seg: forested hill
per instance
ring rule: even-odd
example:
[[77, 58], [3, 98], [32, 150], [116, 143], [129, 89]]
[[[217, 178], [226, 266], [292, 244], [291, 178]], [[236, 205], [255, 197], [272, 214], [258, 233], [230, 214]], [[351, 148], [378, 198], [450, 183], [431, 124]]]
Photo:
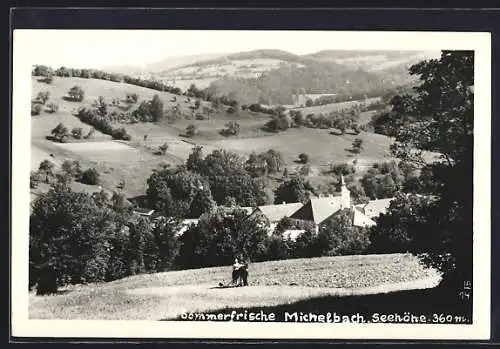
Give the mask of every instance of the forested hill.
[[282, 65], [278, 68], [264, 73], [258, 77], [252, 78], [225, 77], [211, 83], [208, 88], [211, 93], [217, 95], [223, 94], [247, 103], [256, 102], [278, 104], [292, 104], [292, 95], [296, 93], [330, 93], [341, 94], [368, 93], [377, 90], [381, 91], [395, 85], [393, 83], [376, 74], [359, 69], [351, 69], [336, 63], [310, 62], [307, 66], [289, 65]]

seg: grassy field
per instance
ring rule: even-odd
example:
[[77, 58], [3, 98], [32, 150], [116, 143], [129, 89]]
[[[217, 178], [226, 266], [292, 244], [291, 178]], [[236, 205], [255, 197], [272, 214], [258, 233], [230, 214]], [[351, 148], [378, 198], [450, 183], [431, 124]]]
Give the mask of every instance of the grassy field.
[[[139, 97], [138, 105], [141, 101], [151, 99], [156, 93], [161, 97], [166, 110], [178, 104], [185, 115], [191, 113], [189, 107], [194, 105], [194, 99], [187, 103], [187, 97], [175, 96], [171, 94], [131, 85], [102, 80], [75, 78], [55, 78], [50, 86], [33, 79], [33, 96], [42, 91], [50, 91], [50, 101], [59, 104], [59, 109], [56, 113], [50, 114], [44, 112], [40, 115], [31, 117], [32, 169], [36, 169], [41, 161], [49, 159], [59, 166], [64, 160], [79, 160], [84, 168], [95, 167], [101, 174], [101, 187], [112, 191], [121, 180], [125, 180], [125, 190], [129, 197], [144, 194], [147, 180], [153, 169], [164, 163], [177, 164], [184, 162], [195, 144], [203, 145], [206, 153], [218, 148], [234, 151], [245, 157], [252, 151], [262, 152], [272, 148], [282, 152], [290, 170], [299, 166], [295, 162], [301, 152], [310, 154], [311, 180], [320, 184], [332, 180], [320, 175], [322, 167], [332, 163], [354, 160], [354, 155], [349, 151], [354, 138], [362, 138], [364, 142], [364, 150], [356, 156], [361, 171], [372, 163], [387, 158], [390, 139], [384, 136], [370, 133], [362, 133], [356, 136], [347, 134], [341, 136], [333, 135], [327, 130], [301, 128], [288, 130], [277, 134], [262, 131], [262, 127], [269, 119], [269, 115], [242, 111], [230, 115], [223, 111], [215, 113], [209, 120], [181, 120], [173, 124], [161, 123], [140, 123], [132, 125], [123, 125], [132, 136], [129, 146], [120, 149], [110, 148], [115, 142], [109, 136], [96, 131], [90, 141], [95, 149], [86, 150], [84, 145], [56, 144], [45, 138], [58, 123], [62, 123], [70, 130], [74, 127], [82, 127], [84, 134], [90, 130], [90, 126], [82, 123], [72, 113], [81, 106], [91, 106], [99, 96], [104, 96], [109, 103], [115, 98], [124, 99], [127, 93], [136, 93]], [[85, 100], [80, 103], [66, 101], [64, 97], [69, 89], [75, 85], [80, 85], [85, 92]], [[219, 134], [227, 121], [236, 120], [240, 125], [241, 133], [237, 136], [228, 138]], [[182, 136], [190, 123], [196, 125], [198, 132], [193, 138], [187, 139]], [[159, 146], [166, 142], [169, 147], [165, 155], [155, 155]], [[202, 102], [202, 106], [208, 106], [208, 102]], [[94, 192], [97, 187], [88, 189]], [[118, 108], [110, 106], [110, 110]]]
[[314, 114], [327, 114], [331, 112], [337, 112], [351, 108], [357, 105], [368, 105], [379, 102], [382, 99], [379, 97], [372, 97], [374, 98], [369, 98], [365, 100], [360, 100], [327, 104], [316, 106], [297, 108], [293, 108], [293, 110], [300, 110], [303, 115]]
[[58, 319], [119, 319], [158, 320], [168, 318], [174, 318], [184, 311], [207, 311], [228, 307], [264, 307], [279, 306], [320, 297], [341, 297], [381, 293], [406, 289], [434, 287], [439, 280], [439, 275], [434, 270], [424, 268], [414, 256], [401, 254], [379, 255], [328, 257], [257, 263], [250, 265], [249, 287], [241, 288], [218, 288], [219, 282], [227, 282], [230, 276], [230, 267], [218, 267], [138, 275], [102, 284], [72, 286], [53, 296], [37, 296], [31, 293], [29, 300], [29, 318]]

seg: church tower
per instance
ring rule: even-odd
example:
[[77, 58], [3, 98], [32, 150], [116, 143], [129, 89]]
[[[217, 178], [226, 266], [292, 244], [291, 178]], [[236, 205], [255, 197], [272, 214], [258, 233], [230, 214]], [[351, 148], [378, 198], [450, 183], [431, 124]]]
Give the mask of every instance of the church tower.
[[341, 207], [342, 209], [349, 208], [351, 207], [350, 192], [347, 188], [345, 183], [343, 175], [341, 175], [340, 182], [341, 202]]

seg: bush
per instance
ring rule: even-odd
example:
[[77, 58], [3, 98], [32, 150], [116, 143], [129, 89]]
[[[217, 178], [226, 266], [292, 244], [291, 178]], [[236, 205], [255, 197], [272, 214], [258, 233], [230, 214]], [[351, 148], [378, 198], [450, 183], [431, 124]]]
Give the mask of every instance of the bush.
[[58, 104], [51, 102], [52, 103], [48, 103], [45, 110], [48, 113], [53, 113], [57, 112], [59, 107]]
[[355, 138], [352, 144], [352, 151], [356, 153], [359, 153], [361, 151], [363, 144], [363, 140], [359, 138]]
[[305, 164], [309, 161], [309, 157], [308, 154], [304, 153], [300, 153], [302, 154], [298, 154], [300, 155], [298, 156], [301, 163]]
[[40, 173], [39, 172], [31, 171], [30, 178], [30, 189], [35, 189], [37, 188], [39, 183], [41, 179]]
[[82, 179], [83, 172], [80, 164], [79, 161], [73, 161], [65, 160], [61, 166], [62, 170], [73, 178], [78, 181], [81, 181]]
[[42, 109], [42, 104], [38, 103], [32, 103], [31, 106], [31, 114], [32, 116], [41, 114]]
[[186, 131], [186, 136], [188, 137], [192, 137], [196, 134], [197, 128], [194, 124], [191, 124], [187, 126]]
[[127, 141], [131, 140], [131, 135], [127, 133], [127, 131], [123, 127], [121, 128], [116, 128], [112, 130], [111, 135], [114, 138], [112, 139], [123, 140]]
[[36, 98], [35, 101], [41, 104], [45, 104], [48, 100], [50, 96], [50, 92], [48, 91], [43, 91], [45, 92], [40, 92], [38, 93]]
[[81, 182], [85, 184], [91, 185], [95, 185], [99, 184], [99, 179], [100, 175], [98, 171], [94, 168], [91, 168], [84, 171], [83, 170]]
[[339, 164], [335, 164], [330, 166], [330, 171], [334, 173], [337, 177], [341, 175], [348, 176], [348, 175], [355, 174], [356, 170], [354, 166], [346, 163], [341, 163]]
[[126, 101], [127, 103], [131, 103], [133, 104], [138, 102], [138, 100], [139, 96], [135, 93], [130, 93], [132, 94], [127, 94], [126, 97]]
[[240, 126], [237, 122], [233, 121], [231, 121], [225, 124], [225, 128], [221, 131], [221, 134], [225, 136], [235, 136], [239, 134], [240, 132]]
[[98, 115], [95, 109], [82, 108], [78, 112], [77, 116], [81, 121], [85, 123], [93, 126], [101, 132], [112, 136], [114, 139], [131, 140], [131, 137], [126, 131], [123, 127], [114, 129], [109, 121], [107, 117], [105, 117]]
[[54, 138], [56, 141], [64, 143], [66, 140], [67, 142], [68, 130], [66, 126], [65, 126], [61, 123], [59, 123], [51, 132], [51, 134]]
[[81, 139], [83, 135], [83, 131], [82, 128], [78, 127], [76, 127], [72, 129], [71, 133], [73, 137], [77, 139]]
[[84, 95], [85, 97], [84, 91], [80, 86], [76, 85], [75, 84], [68, 92], [69, 100], [80, 102], [84, 100]]

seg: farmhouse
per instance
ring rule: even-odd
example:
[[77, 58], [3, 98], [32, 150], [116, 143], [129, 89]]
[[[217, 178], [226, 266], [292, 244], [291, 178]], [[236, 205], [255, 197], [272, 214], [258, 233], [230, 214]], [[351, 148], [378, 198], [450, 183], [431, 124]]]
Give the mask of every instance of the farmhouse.
[[371, 218], [377, 217], [381, 214], [387, 213], [387, 211], [393, 198], [389, 198], [385, 199], [381, 199], [369, 201], [368, 203], [364, 204], [355, 205], [355, 208], [368, 217]]
[[256, 207], [250, 215], [262, 215], [270, 226], [270, 232], [274, 231], [278, 222], [285, 217], [289, 217], [295, 212], [300, 209], [304, 205], [301, 203], [287, 203], [283, 202], [282, 204], [272, 205], [265, 205]]
[[321, 224], [331, 217], [348, 209], [354, 225], [368, 227], [373, 226], [377, 223], [367, 216], [355, 206], [351, 204], [350, 192], [347, 188], [343, 176], [341, 176], [340, 196], [335, 196], [331, 195], [326, 197], [311, 197], [307, 203], [291, 215], [290, 218], [300, 220], [312, 222], [314, 223], [316, 233], [318, 233]]
[[[255, 215], [259, 215], [264, 218], [269, 227], [268, 230], [269, 234], [273, 233], [278, 223], [285, 217], [295, 220], [313, 223], [317, 234], [322, 224], [330, 218], [341, 213], [347, 212], [354, 226], [363, 227], [370, 227], [376, 225], [375, 218], [386, 212], [393, 198], [382, 199], [369, 201], [368, 203], [355, 205], [351, 203], [350, 191], [347, 188], [343, 176], [341, 176], [340, 190], [339, 195], [331, 195], [323, 197], [311, 197], [307, 203], [303, 204], [299, 202], [295, 203], [286, 203], [271, 205], [265, 205], [254, 207], [220, 207], [223, 209], [232, 210], [237, 208], [246, 211], [249, 217]], [[182, 222], [180, 230], [177, 233], [178, 236], [182, 235], [192, 224], [196, 225], [199, 219], [186, 219]], [[289, 236], [294, 239], [305, 231], [304, 229], [291, 229], [284, 231], [284, 236]]]

